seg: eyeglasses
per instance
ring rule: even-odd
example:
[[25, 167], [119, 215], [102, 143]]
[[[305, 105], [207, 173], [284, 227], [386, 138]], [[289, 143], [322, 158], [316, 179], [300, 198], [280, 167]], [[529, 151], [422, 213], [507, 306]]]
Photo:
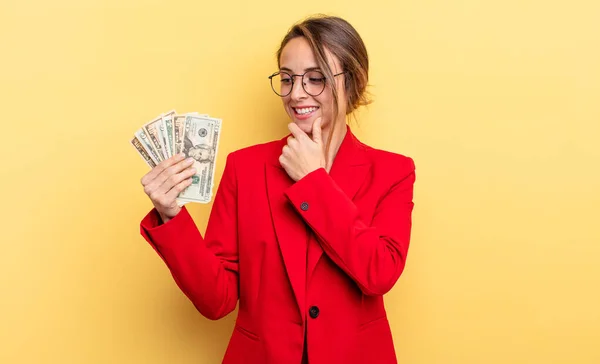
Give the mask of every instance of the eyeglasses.
[[[276, 72], [268, 77], [270, 80], [271, 86], [274, 92], [281, 97], [289, 96], [293, 88], [295, 77], [302, 77], [302, 87], [307, 94], [311, 96], [319, 96], [325, 89], [327, 79], [321, 71], [311, 70], [301, 74], [291, 74], [281, 71]], [[346, 72], [341, 72], [332, 76], [336, 77]]]

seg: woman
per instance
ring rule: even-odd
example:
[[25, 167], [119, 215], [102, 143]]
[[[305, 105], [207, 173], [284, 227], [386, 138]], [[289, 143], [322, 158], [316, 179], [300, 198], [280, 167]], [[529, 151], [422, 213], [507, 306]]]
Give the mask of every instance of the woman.
[[312, 17], [294, 26], [284, 38], [277, 55], [279, 70], [269, 77], [274, 91], [280, 96], [291, 121], [288, 126], [291, 134], [283, 139], [242, 149], [229, 154], [203, 238], [185, 207], [177, 207], [176, 196], [190, 184], [192, 161], [175, 156], [161, 163], [141, 179], [142, 183], [155, 208], [141, 221], [141, 233], [166, 263], [179, 287], [205, 317], [215, 320], [229, 314], [240, 300], [237, 321], [222, 363], [308, 363], [312, 364], [353, 363], [396, 363], [396, 356], [382, 296], [393, 287], [404, 269], [410, 237], [413, 189], [415, 174], [413, 161], [408, 157], [371, 148], [358, 141], [346, 123], [346, 118], [359, 106], [368, 103], [365, 94], [368, 77], [368, 60], [366, 48], [354, 28], [344, 20], [336, 17]]

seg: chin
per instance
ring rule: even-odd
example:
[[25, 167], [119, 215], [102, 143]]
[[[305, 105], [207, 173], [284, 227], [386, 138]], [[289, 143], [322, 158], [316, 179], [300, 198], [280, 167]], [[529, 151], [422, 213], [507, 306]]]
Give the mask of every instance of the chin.
[[312, 118], [308, 120], [298, 120], [294, 119], [293, 122], [303, 131], [308, 134], [311, 134], [314, 121], [317, 119], [312, 120]]

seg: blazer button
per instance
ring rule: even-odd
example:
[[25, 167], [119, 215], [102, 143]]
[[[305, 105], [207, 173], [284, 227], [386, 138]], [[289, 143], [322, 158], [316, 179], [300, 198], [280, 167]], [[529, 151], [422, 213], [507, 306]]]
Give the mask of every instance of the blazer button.
[[309, 310], [309, 314], [311, 318], [316, 319], [319, 315], [320, 311], [318, 307], [316, 306], [311, 306]]
[[300, 206], [301, 210], [306, 211], [308, 210], [309, 206], [310, 205], [306, 202], [302, 202]]

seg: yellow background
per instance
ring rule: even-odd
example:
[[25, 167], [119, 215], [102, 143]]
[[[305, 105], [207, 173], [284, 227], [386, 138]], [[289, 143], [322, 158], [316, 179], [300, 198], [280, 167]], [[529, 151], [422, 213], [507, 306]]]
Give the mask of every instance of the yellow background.
[[[278, 98], [271, 91], [266, 77], [276, 69], [274, 54], [288, 26], [307, 15], [319, 12], [343, 16], [359, 30], [370, 52], [372, 92], [376, 102], [360, 113], [355, 131], [366, 144], [413, 156], [417, 166], [413, 239], [405, 273], [386, 300], [400, 363], [420, 364], [543, 363], [600, 364], [600, 25], [600, 2], [595, 0], [551, 1], [534, 0], [482, 1], [410, 0], [397, 2], [371, 1], [228, 1], [106, 0], [2, 0], [0, 7], [1, 202], [0, 223], [0, 363], [217, 363], [221, 360], [236, 315], [214, 322], [202, 318], [177, 288], [163, 263], [138, 233], [138, 223], [151, 206], [138, 181], [148, 169], [128, 141], [136, 129], [151, 118], [170, 109], [207, 113], [224, 119], [216, 181], [220, 179], [226, 155], [235, 149], [284, 136], [287, 120]], [[210, 206], [196, 205], [190, 208], [202, 233], [205, 229]]]

